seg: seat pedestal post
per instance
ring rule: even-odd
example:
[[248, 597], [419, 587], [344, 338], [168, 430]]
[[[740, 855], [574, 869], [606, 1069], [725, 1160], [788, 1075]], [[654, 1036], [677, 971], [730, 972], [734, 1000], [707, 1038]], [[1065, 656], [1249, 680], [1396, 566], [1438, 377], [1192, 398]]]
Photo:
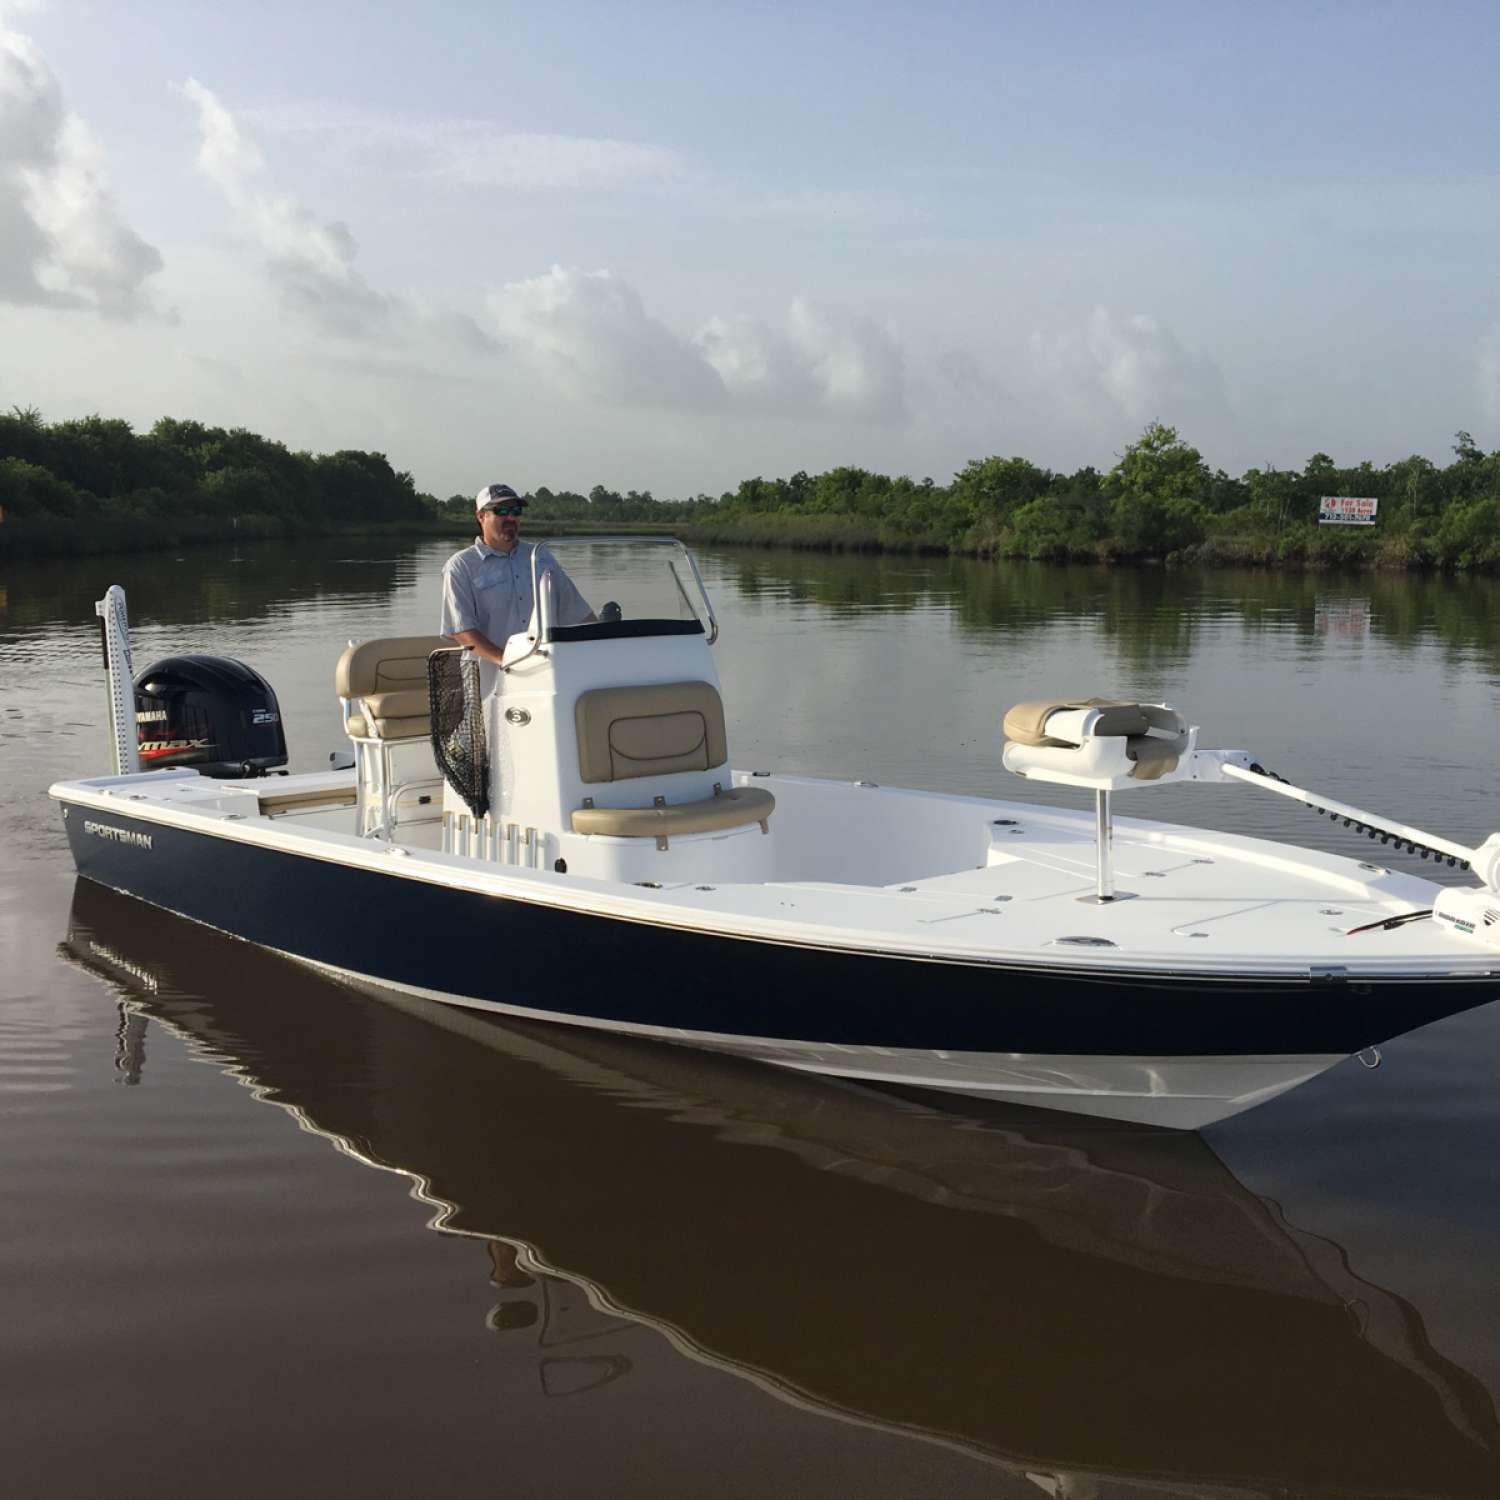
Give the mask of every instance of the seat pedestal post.
[[1084, 903], [1101, 905], [1131, 899], [1134, 894], [1115, 891], [1112, 858], [1112, 816], [1111, 793], [1108, 789], [1096, 789], [1096, 858], [1097, 888], [1095, 894], [1079, 898]]
[[1101, 902], [1111, 900], [1114, 895], [1112, 861], [1112, 824], [1111, 793], [1107, 790], [1096, 790], [1096, 838], [1098, 898]]

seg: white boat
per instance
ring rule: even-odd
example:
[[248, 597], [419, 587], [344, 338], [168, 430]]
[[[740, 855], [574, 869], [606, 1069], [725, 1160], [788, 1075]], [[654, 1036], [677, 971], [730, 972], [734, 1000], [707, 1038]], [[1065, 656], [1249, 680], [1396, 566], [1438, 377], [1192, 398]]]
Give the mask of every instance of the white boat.
[[[109, 652], [116, 774], [54, 785], [80, 875], [340, 975], [434, 1001], [688, 1044], [801, 1070], [1194, 1129], [1258, 1104], [1391, 1037], [1500, 997], [1500, 834], [1471, 849], [1284, 784], [1242, 751], [1200, 749], [1197, 729], [1171, 706], [1077, 697], [1015, 707], [1005, 717], [1004, 765], [1022, 777], [1092, 790], [1094, 813], [732, 768], [713, 651], [719, 628], [691, 554], [674, 540], [633, 538], [634, 555], [660, 559], [665, 590], [583, 627], [552, 624], [544, 545], [532, 555], [537, 612], [490, 689], [442, 636], [351, 643], [335, 670], [353, 768], [267, 778], [277, 759], [275, 696], [248, 668], [204, 657], [157, 665], [133, 683], [122, 593], [99, 602]], [[1231, 834], [1114, 817], [1114, 798], [1170, 784], [1235, 782], [1297, 798], [1392, 841], [1475, 871], [1479, 886], [1444, 886], [1385, 866]], [[203, 763], [140, 771], [141, 752]], [[596, 538], [584, 562], [624, 544]]]

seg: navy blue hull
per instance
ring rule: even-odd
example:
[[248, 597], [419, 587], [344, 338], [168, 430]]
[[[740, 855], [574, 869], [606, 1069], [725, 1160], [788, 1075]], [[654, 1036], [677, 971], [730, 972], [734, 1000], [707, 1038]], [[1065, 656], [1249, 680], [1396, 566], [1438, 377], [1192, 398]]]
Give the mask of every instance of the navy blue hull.
[[80, 875], [255, 943], [390, 983], [590, 1020], [722, 1034], [873, 1047], [1108, 1057], [1344, 1055], [1500, 997], [1496, 981], [1463, 979], [1355, 983], [1116, 976], [905, 958], [713, 935], [493, 897], [120, 816], [75, 805], [65, 809], [65, 824]]

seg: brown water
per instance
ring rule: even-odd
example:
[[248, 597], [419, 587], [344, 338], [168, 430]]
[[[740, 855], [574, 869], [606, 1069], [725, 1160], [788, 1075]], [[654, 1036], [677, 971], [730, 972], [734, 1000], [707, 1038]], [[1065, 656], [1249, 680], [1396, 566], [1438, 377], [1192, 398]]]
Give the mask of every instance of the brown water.
[[[0, 585], [0, 1407], [7, 1489], [29, 1495], [413, 1494], [453, 1487], [511, 1495], [1499, 1496], [1500, 1005], [1389, 1044], [1377, 1072], [1352, 1062], [1265, 1108], [1191, 1138], [1013, 1110], [949, 1110], [669, 1049], [428, 1009], [364, 994], [74, 879], [47, 783], [104, 768], [104, 703], [91, 604], [113, 580], [130, 590], [137, 663], [186, 647], [242, 656], [271, 678], [289, 723], [294, 770], [319, 767], [339, 739], [331, 666], [347, 637], [430, 631], [443, 546], [354, 554], [344, 545], [9, 567]], [[1500, 591], [1485, 582], [1192, 576], [735, 553], [703, 559], [725, 630], [718, 651], [737, 763], [938, 788], [1038, 795], [1000, 770], [996, 724], [1007, 704], [1054, 691], [1138, 692], [1184, 705], [1211, 744], [1245, 744], [1283, 774], [1462, 840], [1499, 826]], [[1355, 852], [1363, 844], [1292, 806], [1236, 789], [1153, 789], [1151, 813]]]

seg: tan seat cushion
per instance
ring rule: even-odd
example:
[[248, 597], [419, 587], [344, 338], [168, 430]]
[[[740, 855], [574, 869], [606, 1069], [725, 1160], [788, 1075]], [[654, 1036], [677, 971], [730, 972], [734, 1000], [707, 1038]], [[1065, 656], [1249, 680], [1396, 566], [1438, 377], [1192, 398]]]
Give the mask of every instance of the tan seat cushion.
[[377, 693], [359, 699], [350, 717], [348, 731], [352, 737], [389, 740], [427, 737], [430, 731], [429, 693], [425, 685], [421, 688]]
[[581, 780], [594, 784], [651, 776], [711, 770], [727, 762], [727, 743], [722, 704], [717, 690], [705, 681], [684, 682], [595, 689], [579, 695], [575, 710]]
[[430, 716], [381, 719], [356, 712], [350, 714], [346, 731], [353, 739], [376, 739], [389, 741], [428, 738], [430, 734]]
[[355, 643], [344, 650], [336, 669], [336, 693], [340, 698], [353, 699], [393, 691], [420, 689], [425, 695], [427, 683], [427, 660], [433, 651], [457, 649], [456, 643], [445, 636], [420, 636], [376, 639]]
[[427, 662], [433, 651], [458, 649], [452, 641], [440, 635], [374, 639], [357, 643], [344, 650], [336, 669], [336, 693], [351, 702], [347, 731], [352, 738], [389, 740], [426, 738], [430, 732]]
[[1130, 774], [1132, 779], [1144, 781], [1154, 780], [1176, 769], [1179, 762], [1179, 740], [1137, 735], [1131, 735], [1127, 741], [1127, 756], [1134, 764]]
[[420, 691], [413, 689], [372, 694], [359, 700], [355, 712], [351, 713], [348, 732], [355, 737], [394, 739], [425, 737], [429, 734], [430, 717], [428, 692], [425, 685]]
[[669, 836], [721, 831], [758, 823], [764, 828], [775, 807], [774, 795], [765, 789], [740, 787], [726, 790], [711, 798], [673, 805], [630, 808], [580, 808], [571, 813], [571, 827], [575, 833], [627, 837], [656, 837], [660, 842]]
[[1003, 733], [1005, 740], [1032, 746], [1065, 746], [1067, 742], [1047, 737], [1042, 728], [1048, 716], [1057, 711], [1095, 708], [1101, 710], [1101, 718], [1093, 733], [1110, 737], [1144, 735], [1150, 726], [1150, 720], [1139, 704], [1097, 697], [1030, 701], [1013, 706], [1004, 716]]
[[1072, 742], [1047, 736], [1044, 732], [1045, 721], [1055, 712], [1097, 709], [1100, 716], [1092, 731], [1095, 737], [1126, 738], [1126, 757], [1133, 763], [1129, 774], [1134, 781], [1154, 781], [1176, 769], [1190, 739], [1177, 712], [1163, 706], [1094, 697], [1085, 699], [1039, 700], [1016, 705], [1004, 715], [1003, 732], [1006, 740], [1020, 745], [1073, 752], [1077, 748]]
[[382, 692], [362, 697], [362, 706], [366, 713], [380, 719], [396, 719], [427, 716], [429, 711], [429, 695], [425, 682], [421, 689]]
[[276, 816], [284, 813], [311, 810], [318, 807], [333, 806], [353, 806], [357, 800], [357, 792], [354, 787], [306, 790], [288, 793], [260, 794], [258, 800], [260, 811], [267, 816]]

